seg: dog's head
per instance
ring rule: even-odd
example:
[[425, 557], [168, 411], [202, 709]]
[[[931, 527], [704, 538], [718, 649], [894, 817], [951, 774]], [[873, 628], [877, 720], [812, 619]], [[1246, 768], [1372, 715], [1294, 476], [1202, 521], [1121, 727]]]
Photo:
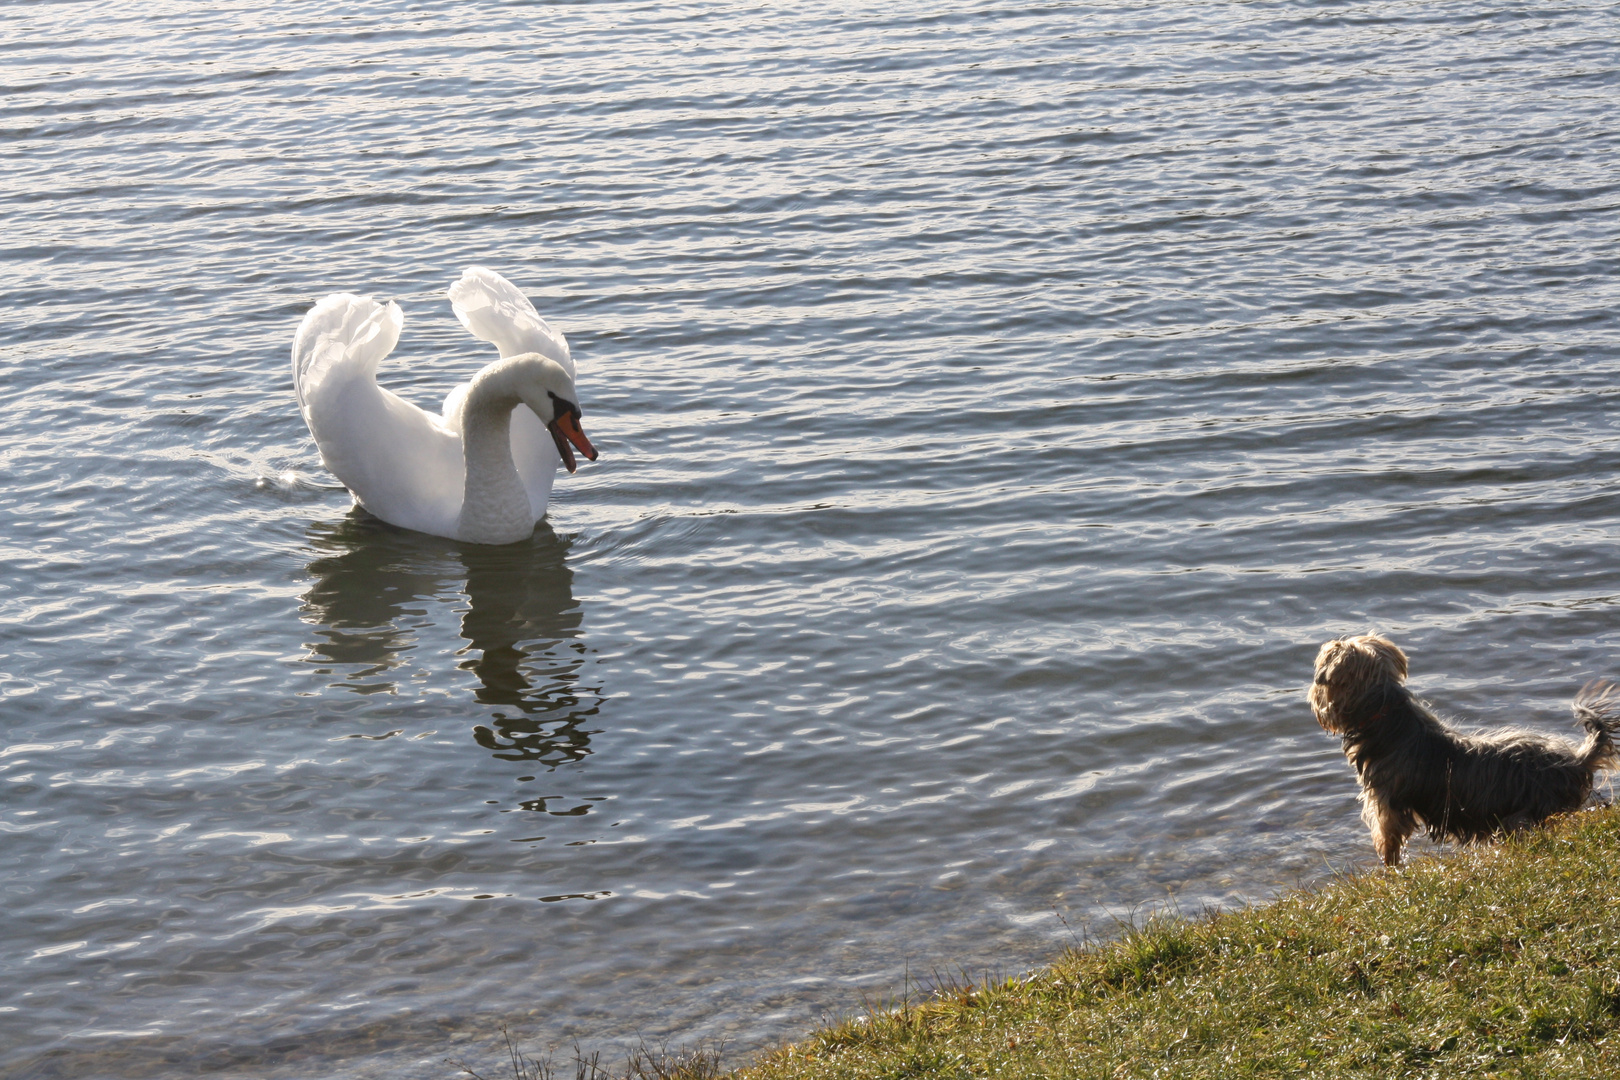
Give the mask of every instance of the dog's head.
[[1377, 634], [1366, 634], [1331, 640], [1322, 645], [1316, 658], [1314, 678], [1308, 695], [1318, 724], [1329, 732], [1342, 735], [1358, 731], [1382, 709], [1390, 689], [1401, 685], [1407, 677], [1408, 663], [1405, 653], [1389, 639]]

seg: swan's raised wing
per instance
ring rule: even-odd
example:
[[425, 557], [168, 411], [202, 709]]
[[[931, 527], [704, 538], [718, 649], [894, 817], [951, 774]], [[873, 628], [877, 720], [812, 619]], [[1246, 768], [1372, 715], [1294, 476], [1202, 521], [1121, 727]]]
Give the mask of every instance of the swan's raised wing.
[[454, 312], [463, 325], [476, 337], [494, 344], [503, 358], [526, 353], [538, 353], [560, 364], [572, 379], [575, 375], [575, 368], [567, 342], [562, 333], [549, 326], [526, 297], [502, 276], [487, 268], [475, 266], [466, 269], [460, 279], [449, 288], [449, 295]]
[[355, 378], [374, 379], [379, 364], [397, 345], [403, 317], [398, 305], [392, 302], [385, 306], [371, 299], [350, 294], [333, 294], [318, 302], [304, 317], [295, 336], [292, 352], [292, 372], [297, 399], [307, 418], [308, 402], [322, 384], [329, 381], [336, 383]]
[[396, 344], [404, 318], [397, 304], [380, 305], [369, 298], [339, 293], [321, 300], [305, 317], [295, 337], [292, 355], [295, 392], [324, 464], [366, 509], [394, 525], [447, 536], [454, 535], [462, 498], [464, 468], [459, 435], [450, 432], [434, 417], [376, 385], [376, 368]]

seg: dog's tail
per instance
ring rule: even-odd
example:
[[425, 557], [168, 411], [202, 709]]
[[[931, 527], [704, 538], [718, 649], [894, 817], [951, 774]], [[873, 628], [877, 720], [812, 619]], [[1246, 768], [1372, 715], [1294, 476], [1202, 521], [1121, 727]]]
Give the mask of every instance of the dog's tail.
[[1620, 751], [1615, 742], [1615, 736], [1620, 733], [1620, 685], [1608, 680], [1601, 679], [1588, 682], [1577, 695], [1572, 705], [1576, 717], [1590, 735], [1581, 749], [1583, 764], [1592, 769], [1620, 767]]

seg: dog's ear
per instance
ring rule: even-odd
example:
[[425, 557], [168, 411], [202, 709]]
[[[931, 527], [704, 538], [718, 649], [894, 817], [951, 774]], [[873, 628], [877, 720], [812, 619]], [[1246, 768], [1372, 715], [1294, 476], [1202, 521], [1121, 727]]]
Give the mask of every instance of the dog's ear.
[[1386, 677], [1397, 683], [1404, 683], [1408, 675], [1408, 657], [1391, 639], [1376, 633], [1369, 633], [1347, 640], [1357, 649], [1363, 651], [1385, 670]]

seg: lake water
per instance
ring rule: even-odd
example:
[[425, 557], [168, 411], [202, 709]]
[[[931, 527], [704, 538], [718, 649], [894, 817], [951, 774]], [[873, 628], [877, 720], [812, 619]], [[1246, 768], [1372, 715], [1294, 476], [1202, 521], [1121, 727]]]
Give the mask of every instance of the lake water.
[[[1380, 627], [1410, 649], [1415, 688], [1455, 714], [1574, 734], [1566, 703], [1584, 679], [1620, 668], [1620, 19], [1611, 5], [1450, 3], [648, 4], [240, 3], [17, 3], [0, 10], [0, 401], [0, 898], [0, 1073], [13, 1077], [449, 1077], [448, 1056], [494, 1070], [501, 1022], [530, 1044], [726, 1041], [730, 1061], [941, 971], [1011, 975], [1151, 904], [1234, 905], [1371, 859], [1349, 769], [1303, 703], [1314, 650], [1328, 635]], [[340, 289], [400, 300], [407, 322], [383, 383], [428, 404], [493, 356], [455, 323], [443, 291], [471, 263], [505, 273], [571, 341], [596, 462], [565, 478], [532, 542], [488, 550], [397, 531], [364, 517], [323, 469], [291, 395], [292, 331], [315, 299]]]

